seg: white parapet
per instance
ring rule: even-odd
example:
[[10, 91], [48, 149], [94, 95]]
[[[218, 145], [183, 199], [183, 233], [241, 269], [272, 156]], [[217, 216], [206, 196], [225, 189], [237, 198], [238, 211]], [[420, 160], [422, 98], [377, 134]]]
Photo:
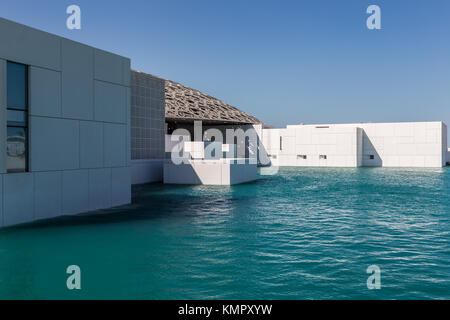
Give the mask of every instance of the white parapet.
[[164, 183], [169, 184], [186, 184], [223, 185], [230, 185], [253, 181], [257, 179], [257, 165], [249, 163], [249, 159], [219, 159], [215, 160], [188, 160], [187, 163], [181, 164], [175, 164], [170, 160], [166, 160], [164, 164]]

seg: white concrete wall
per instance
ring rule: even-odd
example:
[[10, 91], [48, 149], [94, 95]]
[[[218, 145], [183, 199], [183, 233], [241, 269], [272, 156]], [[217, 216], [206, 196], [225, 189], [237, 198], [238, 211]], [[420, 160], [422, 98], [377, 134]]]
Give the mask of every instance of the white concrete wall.
[[[236, 158], [243, 158], [247, 157], [252, 158], [258, 161], [258, 145], [262, 135], [262, 124], [249, 124], [247, 125], [207, 125], [203, 126], [203, 131], [212, 129], [216, 129], [220, 131], [222, 135], [222, 140], [217, 139], [214, 141], [221, 141], [227, 144], [236, 144]], [[227, 141], [227, 130], [232, 130], [236, 133], [235, 137], [232, 137], [231, 141]], [[250, 143], [246, 145], [246, 139], [253, 139], [253, 136], [257, 142], [253, 143], [250, 141]], [[206, 140], [204, 133], [203, 139]]]
[[203, 141], [193, 141], [189, 142], [185, 142], [184, 145], [184, 152], [189, 153], [193, 160], [194, 159], [204, 159], [205, 155], [205, 145]]
[[243, 183], [256, 180], [257, 178], [257, 164], [241, 163], [235, 163], [234, 161], [226, 159], [222, 159], [218, 160], [190, 160], [188, 164], [183, 164], [177, 165], [168, 159], [164, 164], [164, 184], [190, 184], [194, 185], [198, 184], [209, 185], [229, 185]]
[[[130, 63], [129, 59], [34, 29], [0, 18], [0, 181], [0, 227], [64, 215], [68, 215], [131, 203], [131, 184], [129, 143], [130, 121]], [[6, 137], [6, 64], [7, 60], [29, 65], [29, 155], [30, 173], [6, 174], [5, 161]]]
[[[363, 166], [369, 166], [402, 167], [441, 167], [444, 165], [442, 151], [447, 142], [442, 139], [445, 126], [442, 122], [417, 122], [413, 123], [397, 123], [365, 124], [358, 125], [364, 130], [363, 153]], [[368, 159], [370, 154], [376, 154], [376, 161]]]
[[[287, 129], [264, 129], [263, 142], [265, 148], [269, 155], [274, 166], [306, 166], [319, 167], [323, 166], [342, 167], [356, 167], [361, 161], [361, 154], [358, 153], [358, 143], [361, 144], [361, 137], [362, 133], [360, 129], [353, 127], [333, 127], [317, 128], [314, 126], [288, 126]], [[325, 159], [320, 156], [327, 156]], [[307, 156], [305, 160], [303, 156]]]
[[173, 148], [177, 146], [177, 145], [180, 141], [180, 139], [183, 139], [183, 141], [190, 141], [190, 136], [171, 135], [167, 134], [165, 136], [165, 148], [166, 158], [169, 157], [170, 157], [170, 153], [172, 152]]
[[[181, 147], [186, 156], [192, 159], [215, 159], [228, 158], [232, 159], [236, 158], [240, 158], [237, 154], [237, 146], [234, 144], [224, 144], [220, 142], [214, 142], [210, 143], [202, 141], [189, 141], [190, 137], [189, 136], [169, 135], [167, 134], [165, 137], [165, 141], [166, 159], [170, 159], [172, 156], [172, 151], [177, 151], [181, 152]], [[183, 147], [181, 146], [179, 138], [184, 138]]]
[[[164, 179], [164, 159], [140, 159], [140, 160], [131, 160], [131, 176], [132, 184], [140, 184], [158, 182], [162, 182]], [[185, 152], [191, 153], [192, 158], [203, 159], [204, 155], [204, 142], [186, 142]], [[171, 156], [170, 154], [173, 148], [179, 143], [178, 139], [182, 138], [188, 141], [191, 137], [185, 136], [186, 137], [171, 135], [165, 135], [165, 150], [166, 156], [169, 160]]]
[[446, 165], [449, 160], [448, 159], [448, 150], [447, 127], [443, 122], [442, 125], [442, 151], [443, 165]]
[[[446, 126], [441, 122], [418, 122], [414, 123], [371, 123], [349, 124], [313, 125], [303, 125], [289, 126], [285, 129], [263, 129], [263, 144], [271, 158], [273, 165], [284, 166], [348, 166], [352, 167], [361, 166], [408, 167], [442, 167], [445, 163], [445, 152], [447, 145], [446, 139], [447, 135]], [[319, 159], [320, 154], [327, 155], [327, 160]], [[282, 137], [282, 147], [280, 151], [280, 137]], [[307, 159], [301, 159], [300, 155], [306, 155]]]

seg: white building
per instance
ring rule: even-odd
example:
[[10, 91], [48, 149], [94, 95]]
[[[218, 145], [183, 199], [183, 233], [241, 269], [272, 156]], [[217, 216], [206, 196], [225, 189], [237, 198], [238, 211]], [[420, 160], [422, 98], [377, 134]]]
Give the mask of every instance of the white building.
[[440, 167], [445, 166], [448, 160], [447, 135], [447, 126], [441, 122], [406, 122], [404, 123], [371, 123], [349, 124], [303, 125], [291, 125], [284, 129], [264, 129], [262, 139], [265, 150], [274, 166], [304, 166], [337, 167], [377, 166], [390, 167]]
[[69, 215], [131, 203], [130, 155], [130, 60], [126, 58], [0, 18], [0, 227], [64, 215]]
[[215, 185], [230, 185], [243, 183], [253, 181], [257, 179], [257, 159], [243, 158], [238, 158], [237, 145], [229, 144], [223, 144], [219, 142], [190, 141], [178, 142], [180, 136], [166, 135], [166, 150], [172, 156], [179, 157], [181, 152], [181, 159], [175, 159], [167, 158], [164, 164], [164, 178], [163, 180], [165, 184], [192, 184]]
[[[165, 132], [170, 134], [177, 129], [186, 129], [196, 141], [218, 142], [239, 146], [234, 158], [249, 158], [265, 150], [274, 165], [285, 166], [345, 166], [440, 167], [450, 160], [447, 145], [447, 127], [441, 122], [333, 125], [307, 125], [289, 126], [285, 129], [264, 129], [259, 120], [219, 100], [193, 89], [140, 72], [130, 72], [130, 59], [0, 18], [0, 227], [123, 205], [131, 202], [131, 184], [161, 181], [180, 183], [178, 170], [188, 170], [189, 183], [230, 184], [253, 180], [256, 176], [256, 165], [236, 165], [227, 159], [196, 159], [195, 150], [191, 150], [194, 164], [183, 168], [171, 168], [168, 174], [163, 173], [166, 163]], [[204, 136], [211, 127], [222, 133], [232, 128], [243, 131], [253, 127], [259, 139], [253, 143], [246, 135], [233, 137], [232, 142]], [[203, 120], [203, 127], [197, 140], [194, 124], [196, 120]], [[266, 164], [265, 158], [257, 157], [261, 164]]]
[[[132, 184], [137, 184], [157, 182], [193, 184], [227, 185], [255, 180], [257, 176], [257, 164], [238, 164], [228, 159], [211, 158], [205, 155], [205, 145], [212, 141], [223, 142], [226, 146], [232, 144], [237, 146], [234, 158], [249, 158], [256, 155], [256, 145], [257, 135], [261, 135], [262, 127], [259, 120], [220, 100], [192, 88], [139, 71], [131, 70], [131, 176]], [[190, 164], [176, 165], [170, 162], [172, 148], [175, 144], [171, 140], [172, 132], [182, 129], [192, 142], [186, 145], [192, 158]], [[231, 129], [238, 131], [231, 141], [227, 141], [226, 131]], [[255, 134], [254, 145], [249, 142], [253, 140], [243, 132], [253, 128]], [[201, 121], [201, 127], [196, 134], [195, 126], [196, 121]], [[206, 133], [213, 132], [214, 140]], [[220, 138], [215, 135], [220, 132]], [[242, 130], [243, 136], [238, 133]]]

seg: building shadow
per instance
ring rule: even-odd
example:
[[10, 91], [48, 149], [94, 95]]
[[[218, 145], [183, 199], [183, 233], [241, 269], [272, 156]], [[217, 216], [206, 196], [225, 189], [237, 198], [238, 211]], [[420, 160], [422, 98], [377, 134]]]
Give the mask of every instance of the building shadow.
[[383, 165], [383, 161], [380, 155], [376, 149], [372, 142], [367, 135], [363, 129], [362, 150], [362, 161], [361, 165], [364, 167], [382, 167]]

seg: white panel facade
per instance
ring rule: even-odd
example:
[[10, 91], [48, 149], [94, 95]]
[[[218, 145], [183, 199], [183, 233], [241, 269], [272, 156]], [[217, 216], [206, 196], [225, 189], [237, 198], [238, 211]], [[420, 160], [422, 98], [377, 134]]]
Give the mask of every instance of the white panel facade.
[[131, 60], [127, 58], [123, 58], [122, 64], [123, 70], [123, 85], [127, 87], [131, 87]]
[[131, 90], [128, 86], [126, 89], [126, 120], [127, 125], [126, 132], [126, 144], [127, 142], [126, 149], [126, 166], [131, 166]]
[[80, 121], [80, 168], [87, 169], [98, 168], [102, 168], [104, 163], [103, 148], [104, 135], [103, 134], [103, 123], [99, 122], [87, 121]]
[[70, 171], [63, 171], [62, 176], [62, 213], [65, 215], [69, 215], [89, 211], [89, 170], [72, 170]]
[[99, 49], [95, 49], [95, 79], [117, 84], [124, 85], [124, 77], [123, 58], [119, 56]]
[[9, 226], [17, 224], [29, 222], [35, 220], [34, 211], [34, 192], [33, 188], [34, 182], [34, 175], [30, 173], [21, 173], [13, 175], [7, 173], [3, 177], [3, 226]]
[[448, 143], [447, 126], [444, 124], [442, 124], [443, 127], [441, 141], [442, 139], [442, 152], [443, 162], [445, 165], [450, 165], [450, 164], [448, 164]]
[[54, 170], [79, 169], [79, 121], [64, 119], [49, 118], [30, 116], [30, 123], [30, 149], [30, 163], [32, 171], [49, 171]]
[[[129, 147], [130, 109], [130, 60], [126, 58], [5, 20], [0, 18], [0, 129], [0, 226], [6, 226], [65, 215], [71, 215], [131, 203], [131, 183], [130, 162], [126, 160], [130, 155]], [[28, 69], [28, 87], [29, 173], [6, 173], [6, 155], [7, 61], [26, 65]]]
[[55, 70], [61, 70], [61, 38], [54, 35], [19, 24], [2, 18], [0, 18], [0, 37], [1, 41], [0, 52], [0, 58], [12, 61], [19, 61], [24, 64]]
[[265, 148], [273, 164], [277, 166], [310, 166], [314, 167], [321, 166], [348, 167], [357, 167], [360, 156], [358, 153], [358, 143], [361, 132], [356, 128], [338, 128], [306, 126], [297, 127], [289, 125], [287, 129], [269, 130], [264, 130]]
[[62, 117], [61, 92], [61, 72], [35, 67], [29, 67], [29, 80], [30, 84], [29, 89], [29, 110], [31, 115], [53, 117]]
[[[441, 138], [443, 127], [442, 122], [419, 122], [417, 123], [397, 123], [363, 124], [360, 125], [366, 134], [364, 139], [363, 166], [406, 167], [442, 167], [442, 148], [443, 142]], [[374, 155], [376, 159], [370, 159], [370, 155]]]
[[441, 167], [445, 165], [444, 156], [444, 151], [447, 147], [447, 137], [446, 126], [441, 122], [417, 122], [415, 123], [374, 123], [315, 125], [303, 125], [289, 126], [285, 129], [264, 129], [263, 138], [263, 143], [273, 165], [280, 166], [320, 166], [343, 167], [372, 166], [395, 167]]
[[130, 189], [131, 181], [131, 173], [129, 167], [124, 167], [120, 168], [112, 168], [111, 171], [112, 180], [111, 187], [111, 206], [118, 206], [130, 203], [131, 201], [131, 187]]
[[34, 194], [35, 216], [36, 219], [42, 219], [60, 216], [62, 212], [62, 171], [55, 171], [53, 172], [38, 172], [34, 174]]
[[94, 49], [90, 47], [69, 40], [63, 39], [61, 49], [63, 58], [62, 63], [62, 105], [63, 117], [75, 119], [92, 120], [94, 117]]
[[127, 95], [126, 94], [126, 88], [123, 86], [99, 81], [95, 81], [95, 120], [100, 121], [120, 123], [127, 123], [127, 113], [125, 108]]
[[126, 150], [127, 144], [126, 140], [127, 134], [126, 135], [127, 126], [125, 125], [105, 123], [104, 126], [104, 167], [125, 167], [127, 154]]
[[101, 169], [95, 169], [89, 170], [89, 210], [95, 210], [107, 208], [111, 207], [111, 196], [112, 188], [111, 190], [112, 177], [111, 168], [103, 168]]
[[244, 163], [234, 162], [233, 160], [223, 159], [219, 159], [217, 160], [189, 160], [189, 163], [176, 165], [170, 160], [165, 161], [164, 166], [164, 184], [186, 184], [221, 185], [226, 185], [237, 184], [257, 180], [257, 165], [255, 164]]

